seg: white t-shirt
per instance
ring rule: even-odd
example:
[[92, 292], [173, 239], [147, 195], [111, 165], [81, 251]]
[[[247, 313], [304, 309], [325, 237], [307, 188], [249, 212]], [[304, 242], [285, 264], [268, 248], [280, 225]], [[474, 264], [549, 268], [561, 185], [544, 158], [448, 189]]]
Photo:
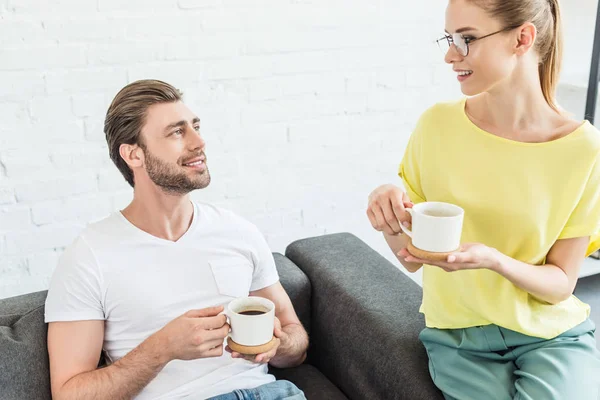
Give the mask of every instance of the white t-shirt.
[[[65, 250], [54, 273], [46, 302], [45, 322], [92, 320], [105, 320], [105, 331], [103, 347], [110, 360], [115, 361], [124, 356], [170, 321], [189, 310], [227, 304], [233, 299], [277, 283], [279, 279], [272, 255], [265, 240], [255, 226], [231, 212], [205, 204], [194, 204], [194, 216], [188, 231], [176, 242], [160, 239], [137, 228], [119, 212], [87, 227], [80, 237]], [[239, 389], [253, 388], [274, 381], [266, 366], [235, 358], [225, 351], [222, 357], [188, 361], [176, 360], [170, 362], [139, 395], [137, 399], [165, 399], [187, 397], [194, 399], [203, 399]]]

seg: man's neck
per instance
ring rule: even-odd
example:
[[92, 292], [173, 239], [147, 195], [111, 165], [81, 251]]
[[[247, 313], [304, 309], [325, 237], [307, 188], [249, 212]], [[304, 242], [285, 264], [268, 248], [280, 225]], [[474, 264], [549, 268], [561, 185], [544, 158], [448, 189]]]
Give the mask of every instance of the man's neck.
[[123, 216], [131, 223], [140, 229], [152, 235], [166, 240], [175, 241], [182, 237], [189, 228], [193, 219], [194, 207], [188, 195], [178, 195], [166, 194], [158, 188], [143, 191], [136, 188], [134, 191], [134, 199], [122, 212]]

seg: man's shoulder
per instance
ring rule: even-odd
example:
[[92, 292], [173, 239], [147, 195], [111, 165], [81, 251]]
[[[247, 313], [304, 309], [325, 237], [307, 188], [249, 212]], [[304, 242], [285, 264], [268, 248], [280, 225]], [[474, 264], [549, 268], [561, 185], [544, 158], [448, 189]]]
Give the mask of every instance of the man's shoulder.
[[120, 234], [118, 215], [115, 213], [111, 213], [110, 215], [102, 219], [88, 223], [88, 225], [83, 229], [75, 240], [64, 250], [67, 252], [76, 253], [93, 250], [104, 247], [104, 244], [109, 244], [121, 241]]

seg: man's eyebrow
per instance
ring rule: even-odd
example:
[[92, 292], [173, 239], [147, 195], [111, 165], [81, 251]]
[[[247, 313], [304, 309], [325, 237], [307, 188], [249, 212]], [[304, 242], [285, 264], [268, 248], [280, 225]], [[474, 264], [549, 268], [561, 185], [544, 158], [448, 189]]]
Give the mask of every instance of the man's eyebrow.
[[186, 122], [185, 120], [180, 120], [182, 121], [179, 121], [172, 123], [165, 127], [165, 131], [178, 127], [185, 126]]
[[[185, 120], [181, 120], [170, 124], [167, 126], [166, 126], [164, 130], [167, 131], [177, 127], [181, 127], [186, 125], [186, 121]], [[200, 118], [199, 117], [195, 117], [191, 122], [193, 124], [200, 122]]]

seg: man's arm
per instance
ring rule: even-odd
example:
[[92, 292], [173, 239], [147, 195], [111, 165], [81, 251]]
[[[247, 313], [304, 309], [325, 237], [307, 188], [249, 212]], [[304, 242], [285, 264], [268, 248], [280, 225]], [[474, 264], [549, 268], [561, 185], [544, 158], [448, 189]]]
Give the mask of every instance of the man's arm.
[[223, 311], [223, 307], [213, 307], [207, 309], [190, 311], [172, 321], [119, 360], [104, 368], [97, 369], [104, 338], [104, 321], [50, 322], [48, 330], [48, 345], [52, 394], [54, 399], [130, 399], [137, 394], [173, 359], [191, 359], [221, 356], [223, 351], [223, 341], [229, 331], [225, 315], [217, 315]]
[[144, 342], [124, 357], [106, 368], [96, 369], [101, 355], [104, 331], [104, 321], [76, 321], [74, 322], [54, 322], [49, 324], [48, 333], [48, 348], [50, 360], [50, 367], [52, 394], [54, 399], [86, 398], [113, 399], [131, 398], [140, 392], [158, 373], [167, 363], [153, 350], [157, 348], [148, 341]]
[[[277, 325], [275, 331], [275, 336], [280, 339], [280, 344], [274, 357], [270, 360], [270, 364], [279, 368], [284, 368], [293, 367], [302, 364], [306, 358], [306, 354], [309, 342], [308, 336], [305, 330], [297, 316], [292, 303], [281, 283], [277, 283], [266, 288], [251, 292], [250, 296], [257, 296], [266, 298], [270, 300], [275, 304], [276, 316], [281, 325], [281, 331], [277, 332]], [[263, 362], [260, 354], [256, 362]]]

